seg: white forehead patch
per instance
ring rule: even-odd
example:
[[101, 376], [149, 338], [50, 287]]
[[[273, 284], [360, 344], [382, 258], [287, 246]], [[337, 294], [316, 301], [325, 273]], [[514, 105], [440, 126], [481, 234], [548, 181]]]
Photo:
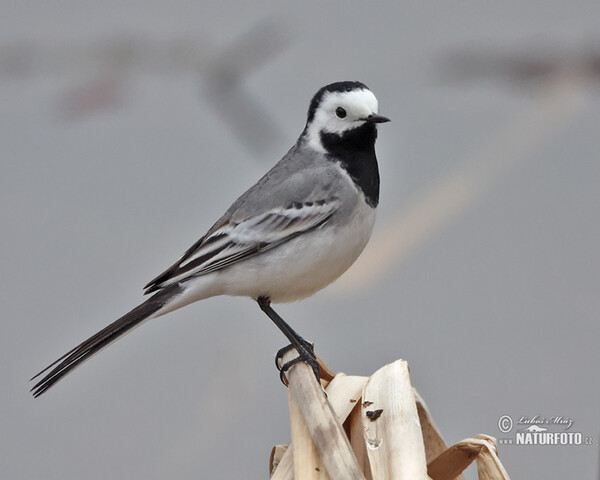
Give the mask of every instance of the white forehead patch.
[[[307, 127], [306, 133], [308, 142], [311, 147], [319, 151], [325, 151], [321, 143], [320, 136], [321, 132], [330, 133], [339, 133], [359, 127], [365, 123], [365, 120], [369, 115], [378, 114], [378, 101], [372, 92], [367, 89], [358, 89], [346, 92], [327, 92], [321, 100], [316, 110], [313, 118]], [[342, 108], [346, 113], [345, 118], [340, 118], [336, 113], [337, 108]]]

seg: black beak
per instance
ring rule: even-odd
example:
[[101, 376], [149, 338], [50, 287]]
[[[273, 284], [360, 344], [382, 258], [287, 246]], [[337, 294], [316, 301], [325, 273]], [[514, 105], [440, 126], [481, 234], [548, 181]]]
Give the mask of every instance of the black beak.
[[368, 116], [365, 120], [368, 123], [383, 123], [390, 122], [390, 119], [381, 115], [375, 114], [373, 114]]

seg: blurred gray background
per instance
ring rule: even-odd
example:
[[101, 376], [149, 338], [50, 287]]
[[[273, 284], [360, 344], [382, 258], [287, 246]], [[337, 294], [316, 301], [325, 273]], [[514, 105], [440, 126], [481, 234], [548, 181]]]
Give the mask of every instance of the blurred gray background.
[[334, 370], [365, 375], [398, 358], [409, 360], [412, 378], [450, 444], [482, 432], [504, 438], [497, 425], [500, 416], [564, 416], [575, 420], [570, 430], [594, 437], [592, 446], [500, 446], [500, 457], [512, 478], [598, 478], [599, 386], [600, 236], [600, 4], [597, 0], [476, 2], [326, 2], [48, 1], [3, 2], [0, 8], [0, 210], [2, 223], [0, 477], [4, 479], [115, 479], [266, 478], [270, 446], [288, 441], [287, 398], [273, 365], [273, 353], [287, 342], [249, 299], [217, 298], [198, 303], [145, 325], [107, 349], [38, 400], [31, 398], [29, 377], [140, 301], [142, 286], [171, 263], [215, 221], [231, 202], [284, 154], [302, 130], [309, 99], [324, 83], [357, 79], [369, 85], [392, 122], [381, 127], [378, 148], [383, 192], [374, 237], [362, 258], [338, 283], [304, 302], [278, 307], [281, 314], [309, 340]]

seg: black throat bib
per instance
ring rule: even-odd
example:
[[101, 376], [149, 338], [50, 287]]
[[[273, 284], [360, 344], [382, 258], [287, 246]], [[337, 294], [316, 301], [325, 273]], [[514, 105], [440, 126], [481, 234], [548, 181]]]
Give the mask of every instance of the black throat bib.
[[375, 141], [377, 137], [376, 125], [367, 123], [359, 127], [340, 134], [334, 133], [321, 133], [321, 142], [331, 160], [340, 162], [342, 167], [346, 170], [356, 185], [364, 193], [367, 203], [373, 208], [378, 205], [379, 199], [380, 180], [377, 161], [375, 153]]

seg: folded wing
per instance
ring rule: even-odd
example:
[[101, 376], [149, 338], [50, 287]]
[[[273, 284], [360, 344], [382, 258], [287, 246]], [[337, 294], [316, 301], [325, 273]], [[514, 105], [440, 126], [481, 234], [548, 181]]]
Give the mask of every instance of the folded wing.
[[145, 293], [151, 293], [172, 284], [184, 281], [188, 278], [214, 272], [273, 248], [286, 242], [298, 235], [317, 228], [324, 224], [338, 208], [339, 202], [335, 197], [330, 199], [301, 203], [295, 202], [284, 208], [276, 208], [237, 223], [226, 221], [210, 232], [187, 251], [179, 261], [149, 283], [145, 288]]

